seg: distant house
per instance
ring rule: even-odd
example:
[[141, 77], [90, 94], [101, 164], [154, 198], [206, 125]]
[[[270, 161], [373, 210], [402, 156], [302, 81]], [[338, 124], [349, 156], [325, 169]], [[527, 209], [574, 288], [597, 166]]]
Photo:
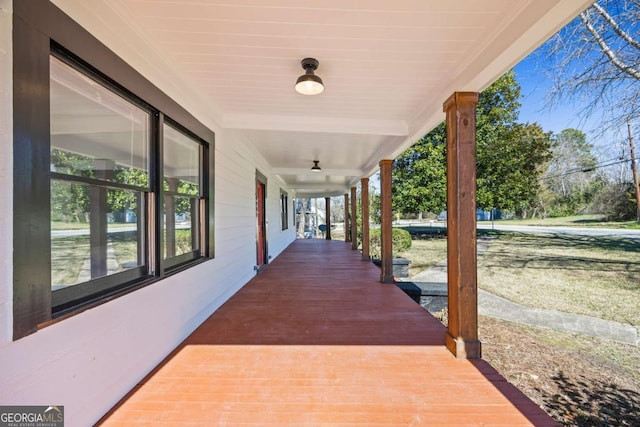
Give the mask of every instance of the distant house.
[[[486, 221], [502, 219], [502, 211], [497, 209], [489, 210], [485, 210], [481, 208], [476, 208], [476, 221]], [[447, 221], [447, 210], [443, 210], [437, 217], [437, 221]], [[492, 210], [493, 212], [493, 219], [492, 217]]]

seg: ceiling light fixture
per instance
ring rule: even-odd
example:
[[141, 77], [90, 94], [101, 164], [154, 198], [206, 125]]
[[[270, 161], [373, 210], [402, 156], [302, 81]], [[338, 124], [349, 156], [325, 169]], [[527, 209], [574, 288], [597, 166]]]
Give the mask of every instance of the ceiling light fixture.
[[317, 160], [313, 160], [313, 164], [314, 163], [311, 169], [312, 172], [320, 172], [322, 170], [320, 166], [319, 165], [319, 161]]
[[302, 68], [305, 70], [305, 74], [301, 75], [296, 81], [295, 90], [299, 93], [305, 95], [316, 95], [322, 93], [324, 90], [324, 86], [321, 78], [315, 75], [314, 71], [318, 68], [319, 62], [314, 58], [306, 58], [301, 61]]

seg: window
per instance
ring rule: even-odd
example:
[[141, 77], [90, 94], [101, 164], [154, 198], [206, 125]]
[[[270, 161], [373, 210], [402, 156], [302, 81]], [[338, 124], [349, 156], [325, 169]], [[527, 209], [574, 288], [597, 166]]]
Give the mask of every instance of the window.
[[203, 200], [201, 192], [201, 144], [197, 141], [165, 123], [163, 127], [164, 212], [164, 256], [169, 266], [177, 265], [198, 257], [200, 253], [200, 242], [202, 231], [200, 217], [201, 207]]
[[[148, 285], [168, 275], [213, 257], [213, 154], [214, 134], [185, 110], [152, 85], [48, 1], [43, 3], [41, 10], [16, 1], [14, 12], [14, 340], [28, 335], [51, 320]], [[64, 40], [64, 47], [52, 40]]]
[[[53, 308], [64, 307], [97, 291], [108, 289], [111, 284], [138, 278], [146, 274], [145, 229], [145, 196], [150, 192], [148, 163], [150, 114], [53, 55], [50, 58], [50, 156], [51, 274], [52, 304]], [[121, 277], [116, 279], [97, 281], [113, 275]], [[75, 286], [90, 281], [96, 281], [90, 286]]]
[[282, 230], [287, 230], [289, 227], [288, 219], [289, 217], [289, 211], [288, 194], [281, 189], [280, 192], [280, 200], [281, 220]]

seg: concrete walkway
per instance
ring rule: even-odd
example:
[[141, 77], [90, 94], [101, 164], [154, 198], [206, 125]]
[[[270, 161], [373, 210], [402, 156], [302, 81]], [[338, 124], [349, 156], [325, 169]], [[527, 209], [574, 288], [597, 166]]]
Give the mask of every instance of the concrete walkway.
[[619, 342], [636, 345], [640, 344], [637, 329], [631, 325], [601, 319], [589, 316], [573, 314], [543, 309], [527, 307], [512, 302], [506, 299], [480, 289], [478, 297], [479, 314], [486, 316], [523, 324], [545, 327], [556, 330], [576, 333], [603, 338]]
[[[603, 338], [619, 342], [640, 346], [640, 340], [638, 329], [631, 325], [599, 319], [594, 317], [529, 307], [518, 304], [483, 290], [479, 288], [478, 301], [479, 314], [486, 316], [518, 323], [549, 328], [555, 330], [576, 333]], [[410, 279], [403, 279], [403, 281], [412, 282], [421, 288], [438, 289], [446, 289], [447, 281], [447, 263], [446, 258], [433, 267], [423, 271]], [[488, 246], [489, 241], [478, 241], [478, 253]]]

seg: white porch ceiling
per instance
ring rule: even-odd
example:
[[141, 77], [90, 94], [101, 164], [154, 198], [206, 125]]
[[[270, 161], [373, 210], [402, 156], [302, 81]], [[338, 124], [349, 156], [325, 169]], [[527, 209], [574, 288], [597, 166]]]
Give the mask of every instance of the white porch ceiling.
[[[379, 160], [392, 159], [443, 120], [442, 103], [453, 91], [481, 91], [590, 4], [590, 0], [320, 0], [71, 0], [53, 0], [59, 7], [100, 36], [115, 52], [148, 57], [148, 67], [155, 57], [169, 74], [176, 92], [193, 94], [214, 123], [239, 133], [254, 146], [278, 176], [300, 196], [342, 195], [362, 177], [376, 172]], [[296, 78], [303, 73], [300, 62], [304, 57], [314, 57], [321, 62], [317, 72], [327, 87], [319, 96], [302, 96], [293, 90]], [[323, 173], [311, 174], [312, 160], [319, 160]]]

